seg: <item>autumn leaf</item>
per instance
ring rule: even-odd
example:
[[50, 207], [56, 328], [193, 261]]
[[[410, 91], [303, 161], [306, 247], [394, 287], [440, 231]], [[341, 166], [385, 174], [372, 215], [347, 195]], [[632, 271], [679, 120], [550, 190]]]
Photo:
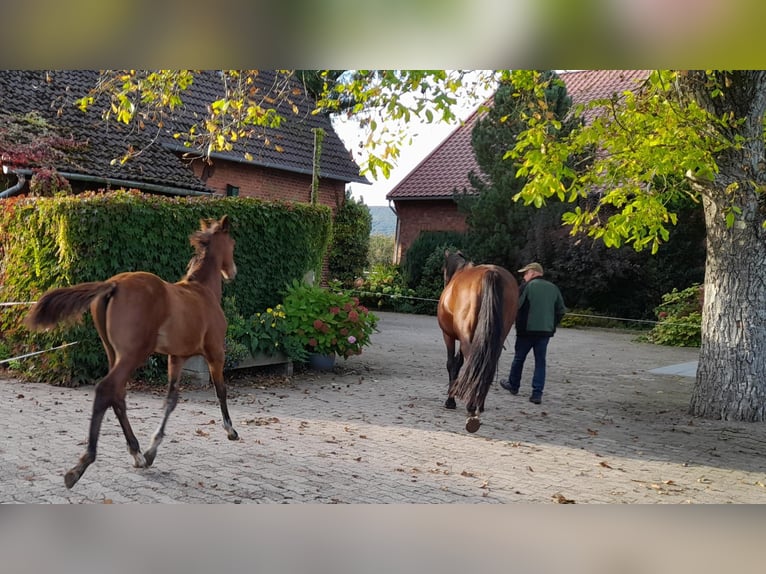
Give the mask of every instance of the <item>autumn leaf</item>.
[[555, 493], [553, 497], [554, 502], [561, 504], [573, 504], [577, 503], [574, 500], [566, 498], [565, 496], [560, 493]]

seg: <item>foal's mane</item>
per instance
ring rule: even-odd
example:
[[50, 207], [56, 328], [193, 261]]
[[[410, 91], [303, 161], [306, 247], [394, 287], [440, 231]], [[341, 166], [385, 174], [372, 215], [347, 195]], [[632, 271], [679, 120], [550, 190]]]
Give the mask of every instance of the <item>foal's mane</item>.
[[220, 225], [218, 221], [213, 220], [205, 222], [206, 228], [195, 231], [189, 238], [190, 244], [194, 247], [195, 253], [189, 261], [184, 279], [189, 280], [197, 279], [197, 276], [205, 264], [210, 240], [215, 233], [219, 232]]

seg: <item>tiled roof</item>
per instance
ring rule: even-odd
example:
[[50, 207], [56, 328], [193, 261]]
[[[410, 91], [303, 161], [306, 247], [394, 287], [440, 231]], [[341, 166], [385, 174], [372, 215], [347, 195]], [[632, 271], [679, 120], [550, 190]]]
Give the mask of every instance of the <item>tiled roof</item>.
[[[14, 71], [2, 70], [0, 74], [0, 112], [16, 115], [22, 115], [35, 110], [63, 135], [79, 142], [88, 142], [85, 149], [69, 156], [59, 165], [55, 166], [58, 170], [96, 179], [105, 178], [174, 188], [179, 190], [208, 191], [202, 183], [174, 154], [158, 145], [152, 145], [149, 132], [131, 131], [128, 126], [103, 121], [98, 110], [82, 113], [72, 103], [94, 86], [99, 74], [95, 71]], [[130, 143], [137, 149], [148, 148], [132, 160], [121, 165], [118, 160], [113, 166], [111, 160], [122, 157]]]
[[439, 199], [452, 197], [455, 189], [471, 191], [468, 173], [482, 174], [476, 161], [471, 143], [472, 130], [481, 115], [480, 108], [475, 111], [458, 127], [450, 134], [386, 195], [386, 199]]
[[[443, 199], [452, 197], [455, 189], [471, 191], [467, 173], [473, 172], [480, 175], [481, 171], [475, 159], [471, 142], [471, 132], [480, 114], [478, 109], [468, 119], [448, 136], [386, 195], [388, 200], [427, 199]], [[634, 89], [649, 75], [647, 70], [587, 70], [575, 72], [564, 72], [560, 74], [567, 87], [567, 93], [572, 98], [573, 104], [582, 103], [610, 96], [628, 89]], [[493, 102], [490, 98], [488, 106]]]
[[[56, 169], [88, 177], [113, 179], [193, 191], [210, 191], [171, 150], [186, 151], [172, 135], [190, 125], [205, 114], [208, 104], [222, 96], [222, 86], [216, 72], [204, 72], [196, 77], [192, 85], [183, 95], [184, 109], [168, 124], [165, 133], [156, 134], [151, 129], [139, 130], [113, 122], [102, 121], [100, 109], [94, 108], [83, 114], [72, 103], [87, 93], [98, 79], [98, 72], [91, 70], [31, 71], [4, 71], [0, 72], [0, 113], [19, 115], [36, 110], [59, 130], [61, 135], [88, 142], [86, 150], [70, 157]], [[312, 102], [305, 97], [294, 97], [299, 111], [297, 116], [290, 110], [280, 110], [285, 120], [278, 129], [265, 130], [263, 134], [273, 143], [265, 147], [263, 138], [241, 140], [233, 151], [215, 155], [231, 160], [293, 172], [311, 173], [313, 156], [313, 127], [322, 127], [325, 131], [320, 166], [320, 176], [332, 179], [369, 183], [359, 173], [359, 168], [325, 116], [309, 114]], [[123, 164], [111, 160], [122, 157], [129, 145], [143, 152]], [[266, 87], [273, 78], [272, 72], [263, 72], [261, 77]], [[252, 160], [245, 160], [245, 152], [250, 152]], [[284, 152], [277, 151], [273, 144], [280, 146]]]
[[[320, 159], [320, 177], [350, 182], [369, 183], [367, 179], [359, 175], [359, 167], [353, 160], [349, 151], [333, 129], [329, 118], [325, 115], [311, 115], [315, 103], [293, 78], [287, 86], [280, 86], [280, 89], [295, 90], [290, 100], [297, 108], [296, 114], [290, 103], [283, 101], [276, 108], [284, 119], [279, 128], [256, 128], [252, 137], [238, 140], [230, 152], [212, 153], [212, 157], [216, 157], [305, 174], [312, 174], [314, 146], [313, 128], [322, 128], [325, 132]], [[215, 71], [205, 71], [196, 75], [192, 86], [183, 96], [184, 108], [173, 125], [174, 131], [186, 131], [192, 124], [205, 117], [209, 103], [224, 97], [224, 85], [219, 73]], [[285, 82], [284, 77], [271, 70], [261, 70], [257, 76], [259, 89], [267, 93], [269, 88]], [[178, 140], [167, 136], [162, 143], [179, 151], [188, 151]], [[245, 160], [245, 153], [250, 153], [252, 160]]]

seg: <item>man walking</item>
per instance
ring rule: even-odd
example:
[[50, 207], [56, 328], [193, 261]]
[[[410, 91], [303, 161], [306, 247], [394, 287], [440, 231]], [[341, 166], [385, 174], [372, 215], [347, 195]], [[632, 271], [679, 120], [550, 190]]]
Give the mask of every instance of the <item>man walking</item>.
[[543, 278], [543, 267], [534, 261], [518, 271], [523, 277], [523, 283], [519, 300], [519, 308], [516, 320], [516, 330], [515, 353], [508, 379], [500, 379], [500, 386], [514, 395], [518, 394], [525, 360], [530, 350], [534, 352], [535, 364], [532, 382], [532, 393], [529, 400], [535, 404], [541, 404], [546, 374], [546, 356], [549, 340], [554, 334], [557, 326], [566, 312], [563, 298], [557, 286]]

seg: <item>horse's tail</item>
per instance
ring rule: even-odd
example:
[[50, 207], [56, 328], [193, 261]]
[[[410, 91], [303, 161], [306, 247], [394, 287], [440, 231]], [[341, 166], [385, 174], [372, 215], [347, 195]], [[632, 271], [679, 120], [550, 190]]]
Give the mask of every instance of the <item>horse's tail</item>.
[[455, 383], [453, 395], [464, 401], [470, 406], [479, 407], [483, 402], [494, 379], [504, 342], [503, 315], [504, 296], [503, 287], [503, 278], [496, 269], [488, 269], [483, 278], [479, 312], [471, 344], [471, 352]]
[[24, 322], [29, 329], [36, 330], [42, 330], [51, 328], [61, 322], [73, 321], [83, 314], [94, 299], [98, 297], [111, 295], [116, 287], [114, 282], [88, 282], [72, 286], [53, 289], [45, 293], [35, 304], [31, 309]]

